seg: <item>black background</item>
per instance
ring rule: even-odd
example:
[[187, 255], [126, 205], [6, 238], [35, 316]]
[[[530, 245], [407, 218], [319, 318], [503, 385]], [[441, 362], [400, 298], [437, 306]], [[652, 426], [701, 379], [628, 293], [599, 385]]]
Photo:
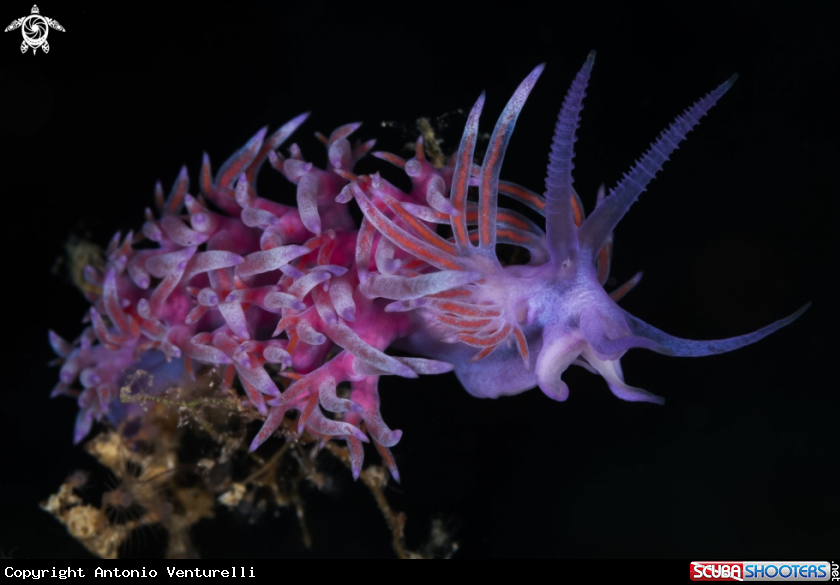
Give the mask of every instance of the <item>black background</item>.
[[[465, 110], [487, 89], [482, 129], [488, 131], [518, 82], [540, 61], [548, 64], [518, 122], [501, 175], [540, 192], [554, 120], [569, 83], [591, 49], [599, 50], [577, 145], [575, 183], [590, 211], [600, 182], [612, 185], [675, 115], [737, 71], [742, 77], [695, 130], [617, 229], [613, 274], [620, 283], [644, 268], [644, 281], [622, 303], [631, 313], [675, 335], [703, 340], [742, 334], [785, 316], [810, 300], [815, 304], [799, 321], [755, 345], [724, 356], [678, 360], [634, 349], [622, 360], [628, 383], [667, 397], [666, 406], [622, 402], [611, 395], [602, 380], [574, 367], [565, 376], [572, 392], [566, 404], [552, 402], [538, 391], [493, 401], [474, 399], [461, 389], [453, 375], [412, 381], [386, 377], [381, 384], [384, 418], [405, 435], [394, 450], [404, 481], [387, 492], [393, 504], [408, 513], [408, 545], [424, 540], [432, 518], [443, 518], [461, 545], [457, 556], [808, 558], [837, 556], [840, 546], [836, 354], [836, 246], [838, 136], [835, 122], [840, 68], [838, 13], [827, 2], [649, 3], [558, 3], [547, 13], [516, 3], [461, 12], [448, 3], [393, 3], [381, 9], [310, 2], [200, 2], [174, 9], [55, 1], [38, 7], [68, 30], [49, 34], [51, 53], [19, 54], [20, 32], [0, 34], [0, 134], [3, 380], [0, 389], [0, 548], [18, 558], [86, 556], [86, 551], [37, 505], [75, 468], [92, 468], [92, 460], [70, 440], [76, 407], [69, 399], [48, 400], [58, 372], [45, 366], [51, 357], [46, 330], [74, 338], [87, 305], [62, 272], [51, 272], [69, 234], [87, 234], [103, 246], [116, 229], [138, 229], [158, 178], [168, 187], [184, 162], [195, 182], [203, 149], [217, 166], [262, 126], [276, 127], [304, 110], [314, 113], [294, 137], [307, 157], [322, 165], [326, 155], [312, 133], [363, 120], [358, 138], [379, 138], [379, 147], [398, 153], [417, 117], [447, 115], [454, 126], [444, 146], [454, 150]], [[306, 493], [314, 548], [304, 550], [293, 513], [252, 526], [226, 511], [196, 526], [193, 538], [204, 557], [391, 556], [389, 534], [368, 493], [345, 473], [332, 493]], [[290, 197], [294, 189], [263, 170], [262, 196]], [[28, 2], [4, 2], [0, 26], [30, 12]], [[374, 159], [359, 166], [364, 173], [388, 166]]]

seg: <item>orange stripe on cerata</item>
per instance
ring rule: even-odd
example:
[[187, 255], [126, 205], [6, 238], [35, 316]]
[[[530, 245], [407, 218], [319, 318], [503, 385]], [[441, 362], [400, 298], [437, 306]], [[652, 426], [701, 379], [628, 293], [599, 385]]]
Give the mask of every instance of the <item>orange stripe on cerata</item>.
[[497, 216], [499, 221], [503, 221], [509, 225], [524, 231], [530, 231], [532, 226], [522, 219], [517, 217], [503, 209], [499, 209]]
[[513, 242], [525, 244], [531, 241], [531, 238], [526, 234], [514, 230], [508, 229], [498, 229], [498, 235], [507, 239]]
[[457, 315], [461, 315], [471, 317], [496, 317], [500, 315], [500, 312], [492, 309], [479, 307], [474, 305], [470, 305], [454, 301], [432, 300], [431, 304], [440, 309]]
[[463, 334], [457, 334], [458, 339], [468, 344], [481, 347], [493, 346], [498, 344], [506, 338], [511, 332], [511, 325], [507, 323], [497, 332], [489, 337], [481, 337]]
[[168, 210], [172, 212], [177, 212], [180, 208], [187, 191], [187, 181], [178, 180], [176, 184], [176, 190], [171, 197], [167, 206]]
[[388, 448], [381, 445], [377, 442], [373, 440], [373, 443], [386, 465], [390, 469], [395, 469], [396, 467], [395, 461], [391, 452]]
[[606, 243], [599, 252], [598, 258], [599, 262], [598, 269], [598, 281], [602, 284], [607, 281], [610, 265], [611, 247], [609, 243]]
[[461, 149], [458, 172], [453, 181], [451, 189], [451, 197], [453, 205], [461, 214], [451, 218], [451, 221], [456, 241], [459, 245], [465, 245], [469, 240], [466, 227], [466, 219], [465, 215], [467, 196], [468, 184], [472, 162], [471, 159], [474, 152], [475, 134], [471, 133], [466, 138]]
[[227, 186], [232, 184], [235, 178], [239, 176], [247, 166], [246, 163], [250, 164], [248, 154], [254, 154], [253, 149], [249, 149], [241, 154], [224, 175], [217, 177], [216, 185]]
[[[208, 195], [212, 193], [212, 172], [210, 167], [209, 158], [204, 158], [200, 172], [199, 181], [202, 192]], [[161, 193], [161, 202], [162, 200], [162, 191]]]
[[473, 328], [479, 328], [483, 327], [491, 322], [493, 318], [471, 319], [459, 318], [447, 315], [439, 315], [438, 320], [442, 322], [462, 329]]
[[320, 248], [319, 251], [317, 261], [319, 265], [323, 265], [328, 264], [336, 245], [336, 238], [326, 238], [326, 240]]
[[444, 214], [444, 213], [432, 210], [428, 210], [436, 223], [448, 223], [451, 216], [448, 214]]
[[376, 155], [380, 158], [400, 168], [405, 168], [406, 161], [400, 157], [391, 153], [385, 152], [381, 152]]
[[316, 390], [312, 390], [310, 395], [308, 399], [307, 403], [299, 419], [298, 424], [298, 428], [302, 428], [316, 407], [318, 402], [318, 393]]
[[274, 150], [274, 145], [270, 142], [264, 142], [262, 146], [257, 153], [252, 162], [245, 171], [246, 181], [249, 186], [254, 186], [254, 178], [261, 165], [253, 164], [255, 163], [264, 161], [268, 154], [268, 152]]
[[351, 182], [359, 181], [360, 177], [351, 172], [345, 171], [341, 169], [335, 169], [334, 167], [333, 172], [348, 181]]
[[414, 270], [419, 268], [428, 263], [425, 262], [425, 261], [417, 258], [413, 258], [407, 263], [403, 265], [403, 268], [407, 270]]
[[370, 256], [374, 237], [376, 234], [376, 228], [364, 217], [360, 227], [356, 250], [357, 271], [360, 270], [367, 273], [370, 265]]
[[460, 270], [461, 266], [441, 254], [435, 254], [427, 250], [413, 238], [398, 228], [380, 212], [362, 192], [362, 196], [357, 196], [356, 198], [366, 217], [376, 229], [403, 249], [425, 260], [433, 265], [440, 265], [453, 270]]
[[544, 213], [545, 205], [545, 201], [542, 197], [519, 185], [505, 181], [499, 181], [499, 191], [507, 195], [520, 200], [538, 209], [539, 211]]
[[612, 300], [617, 301], [624, 297], [628, 293], [637, 285], [641, 277], [641, 273], [637, 273], [633, 278], [626, 282], [617, 289], [613, 291], [609, 294]]
[[581, 202], [577, 194], [573, 194], [570, 200], [573, 214], [573, 219], [576, 227], [580, 227], [582, 223], [584, 218], [584, 214]]
[[288, 315], [281, 318], [275, 330], [279, 333], [297, 325], [299, 318], [297, 315]]
[[499, 345], [488, 347], [482, 350], [470, 359], [470, 362], [476, 362], [481, 360], [490, 355]]
[[457, 255], [457, 250], [455, 246], [440, 237], [418, 219], [406, 210], [390, 196], [385, 194], [382, 198], [388, 206], [400, 219], [411, 227], [417, 235], [430, 244], [443, 251], [452, 255]]
[[135, 320], [129, 316], [123, 311], [115, 289], [108, 294], [104, 294], [103, 298], [107, 314], [113, 321], [120, 333], [120, 338], [124, 341], [129, 338], [136, 338], [139, 334], [139, 328]]
[[351, 124], [347, 124], [332, 132], [331, 136], [329, 138], [328, 142], [331, 144], [340, 139], [345, 138], [357, 129], [359, 125]]
[[303, 245], [311, 250], [313, 250], [317, 248], [321, 245], [322, 237], [321, 235], [318, 235], [304, 243]]
[[485, 160], [485, 164], [482, 168], [482, 195], [479, 201], [479, 207], [480, 217], [479, 221], [480, 245], [485, 247], [490, 246], [495, 244], [494, 230], [495, 226], [495, 217], [491, 217], [496, 207], [493, 203], [493, 198], [491, 192], [492, 180], [495, 169], [501, 153], [501, 144], [504, 136], [504, 132], [500, 132], [497, 137], [496, 141], [488, 152], [489, 160]]
[[236, 371], [234, 366], [230, 365], [226, 367], [224, 375], [224, 387], [228, 388], [232, 387], [233, 382]]
[[527, 368], [529, 361], [529, 351], [527, 343], [521, 328], [516, 324], [513, 329], [518, 349], [520, 354], [525, 362]]
[[608, 294], [611, 299], [616, 302], [625, 296], [633, 287], [631, 282], [627, 282], [617, 289]]
[[472, 293], [470, 291], [462, 289], [452, 289], [450, 290], [441, 292], [430, 295], [426, 295], [429, 297], [445, 299], [448, 298], [454, 298], [458, 297], [471, 296]]
[[376, 219], [372, 223], [384, 234], [390, 239], [395, 242], [404, 250], [427, 261], [442, 265], [449, 269], [456, 270], [460, 269], [459, 265], [446, 259], [445, 257], [430, 254], [423, 248], [391, 226], [382, 221], [382, 225], [376, 225]]
[[286, 351], [291, 354], [294, 350], [299, 342], [299, 338], [295, 330], [289, 337], [289, 342]]

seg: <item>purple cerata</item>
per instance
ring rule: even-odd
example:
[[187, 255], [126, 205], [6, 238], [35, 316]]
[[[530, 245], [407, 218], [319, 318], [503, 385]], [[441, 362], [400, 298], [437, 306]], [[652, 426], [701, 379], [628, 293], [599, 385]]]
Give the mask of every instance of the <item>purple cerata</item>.
[[[381, 375], [415, 376], [453, 371], [470, 395], [488, 398], [516, 394], [535, 387], [554, 400], [565, 401], [569, 391], [561, 376], [573, 364], [603, 376], [611, 392], [623, 400], [662, 403], [663, 398], [626, 384], [619, 360], [630, 348], [639, 347], [674, 356], [702, 356], [726, 352], [751, 344], [795, 320], [807, 307], [756, 332], [725, 340], [695, 341], [672, 337], [624, 311], [616, 302], [638, 283], [641, 273], [609, 294], [604, 288], [609, 273], [613, 229], [691, 129], [736, 81], [734, 75], [678, 116], [608, 195], [601, 188], [594, 211], [586, 218], [572, 179], [575, 136], [586, 88], [595, 59], [593, 51], [574, 80], [563, 102], [553, 136], [543, 196], [499, 178], [505, 151], [521, 109], [544, 67], [540, 64], [520, 84], [496, 123], [481, 166], [473, 161], [484, 94], [471, 109], [457, 154], [439, 169], [426, 158], [422, 137], [410, 161], [382, 151], [373, 154], [405, 170], [413, 186], [407, 194], [378, 176], [352, 174], [355, 163], [373, 149], [374, 141], [352, 144], [347, 138], [360, 124], [341, 126], [328, 137], [318, 135], [329, 151], [325, 170], [306, 161], [295, 143], [285, 157], [277, 150], [309, 115], [299, 115], [268, 136], [264, 127], [213, 174], [205, 154], [199, 178], [199, 194], [192, 195], [184, 167], [166, 199], [159, 183], [154, 194], [158, 216], [148, 210], [141, 234], [116, 234], [107, 248], [104, 270], [87, 267], [84, 277], [91, 283], [89, 325], [72, 344], [51, 331], [50, 343], [62, 360], [60, 381], [52, 394], [76, 397], [79, 407], [74, 441], [84, 440], [95, 420], [115, 422], [144, 415], [136, 405], [120, 403], [119, 392], [129, 373], [141, 368], [175, 384], [206, 364], [219, 368], [230, 385], [237, 375], [246, 396], [242, 401], [266, 420], [250, 446], [252, 450], [275, 434], [287, 412], [298, 411], [298, 432], [347, 441], [355, 478], [363, 466], [363, 443], [371, 439], [395, 478], [399, 476], [389, 449], [399, 442], [402, 432], [388, 428], [380, 414], [378, 384]], [[297, 208], [284, 205], [256, 194], [256, 174], [266, 161], [296, 186]], [[521, 247], [530, 252], [527, 264], [503, 266], [495, 251], [500, 242]], [[499, 193], [512, 198], [545, 218], [545, 229], [519, 212], [499, 207]], [[347, 206], [354, 199], [365, 217], [357, 227]], [[384, 352], [391, 346], [423, 357], [393, 357]], [[276, 382], [279, 375], [293, 381], [282, 392]], [[451, 229], [452, 238], [438, 234], [438, 223]], [[477, 202], [467, 200], [470, 187], [477, 187]], [[349, 383], [350, 394], [336, 392], [341, 383]], [[144, 238], [158, 245], [133, 248]]]

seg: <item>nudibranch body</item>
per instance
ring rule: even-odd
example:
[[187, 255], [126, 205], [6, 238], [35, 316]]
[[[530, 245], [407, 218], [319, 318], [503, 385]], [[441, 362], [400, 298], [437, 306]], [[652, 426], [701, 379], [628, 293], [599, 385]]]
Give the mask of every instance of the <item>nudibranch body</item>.
[[[574, 80], [560, 110], [551, 147], [544, 196], [499, 178], [505, 151], [519, 113], [544, 67], [539, 65], [519, 86], [494, 127], [482, 165], [473, 162], [484, 94], [470, 111], [459, 149], [446, 166], [438, 169], [426, 158], [421, 138], [410, 161], [381, 151], [373, 154], [402, 168], [411, 179], [412, 189], [406, 194], [377, 175], [354, 175], [353, 164], [372, 149], [373, 141], [352, 145], [347, 138], [359, 124], [345, 125], [322, 139], [328, 149], [328, 165], [322, 170], [307, 162], [295, 143], [285, 158], [277, 149], [308, 116], [298, 116], [267, 138], [264, 128], [213, 175], [205, 155], [200, 178], [200, 195], [189, 196], [189, 179], [184, 168], [166, 200], [159, 185], [155, 196], [160, 219], [148, 210], [142, 236], [117, 234], [109, 245], [104, 270], [86, 269], [91, 324], [73, 344], [50, 332], [51, 344], [64, 361], [54, 393], [77, 397], [80, 408], [75, 434], [77, 443], [87, 435], [94, 420], [120, 420], [143, 413], [119, 402], [118, 393], [132, 368], [158, 368], [164, 380], [176, 380], [204, 364], [221, 368], [229, 385], [237, 375], [249, 406], [266, 419], [250, 448], [255, 449], [276, 432], [287, 412], [299, 411], [297, 429], [325, 439], [338, 438], [348, 443], [354, 476], [362, 470], [363, 444], [371, 439], [396, 479], [398, 473], [389, 449], [399, 441], [402, 432], [388, 428], [379, 412], [378, 379], [388, 374], [410, 377], [454, 371], [467, 391], [478, 398], [511, 395], [536, 387], [555, 400], [565, 400], [569, 391], [561, 376], [571, 364], [602, 375], [613, 394], [625, 400], [661, 403], [663, 399], [625, 383], [619, 359], [631, 348], [639, 347], [674, 356], [701, 356], [730, 351], [754, 342], [796, 319], [806, 308], [748, 335], [717, 341], [689, 341], [670, 336], [625, 312], [616, 302], [638, 283], [640, 274], [608, 294], [604, 288], [610, 269], [613, 229], [683, 139], [734, 82], [734, 76], [678, 116], [608, 195], [600, 189], [594, 211], [586, 218], [572, 179], [574, 144], [585, 90], [595, 60], [592, 52]], [[297, 187], [296, 209], [257, 195], [255, 176], [266, 160]], [[501, 243], [519, 246], [529, 252], [527, 264], [503, 266], [495, 250]], [[498, 205], [499, 193], [515, 199], [546, 219], [544, 229], [529, 217]], [[357, 229], [347, 208], [354, 199], [365, 216]], [[393, 346], [424, 357], [392, 357], [384, 351]], [[136, 249], [133, 245], [145, 237], [159, 247]], [[277, 385], [278, 375], [294, 381], [283, 390]], [[437, 233], [440, 224], [451, 228], [451, 238]], [[477, 201], [469, 201], [469, 188], [477, 186]], [[349, 395], [337, 390], [346, 382]]]

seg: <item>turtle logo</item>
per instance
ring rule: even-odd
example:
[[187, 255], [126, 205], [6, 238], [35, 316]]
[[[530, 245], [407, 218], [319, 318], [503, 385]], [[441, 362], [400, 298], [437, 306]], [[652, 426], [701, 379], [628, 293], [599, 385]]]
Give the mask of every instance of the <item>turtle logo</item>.
[[39, 47], [44, 53], [48, 53], [50, 48], [47, 39], [49, 27], [59, 31], [64, 32], [65, 30], [57, 21], [40, 15], [37, 5], [33, 5], [30, 15], [13, 21], [3, 32], [6, 32], [20, 28], [22, 29], [23, 41], [20, 47], [22, 53], [26, 52], [28, 48], [32, 48], [34, 55]]

